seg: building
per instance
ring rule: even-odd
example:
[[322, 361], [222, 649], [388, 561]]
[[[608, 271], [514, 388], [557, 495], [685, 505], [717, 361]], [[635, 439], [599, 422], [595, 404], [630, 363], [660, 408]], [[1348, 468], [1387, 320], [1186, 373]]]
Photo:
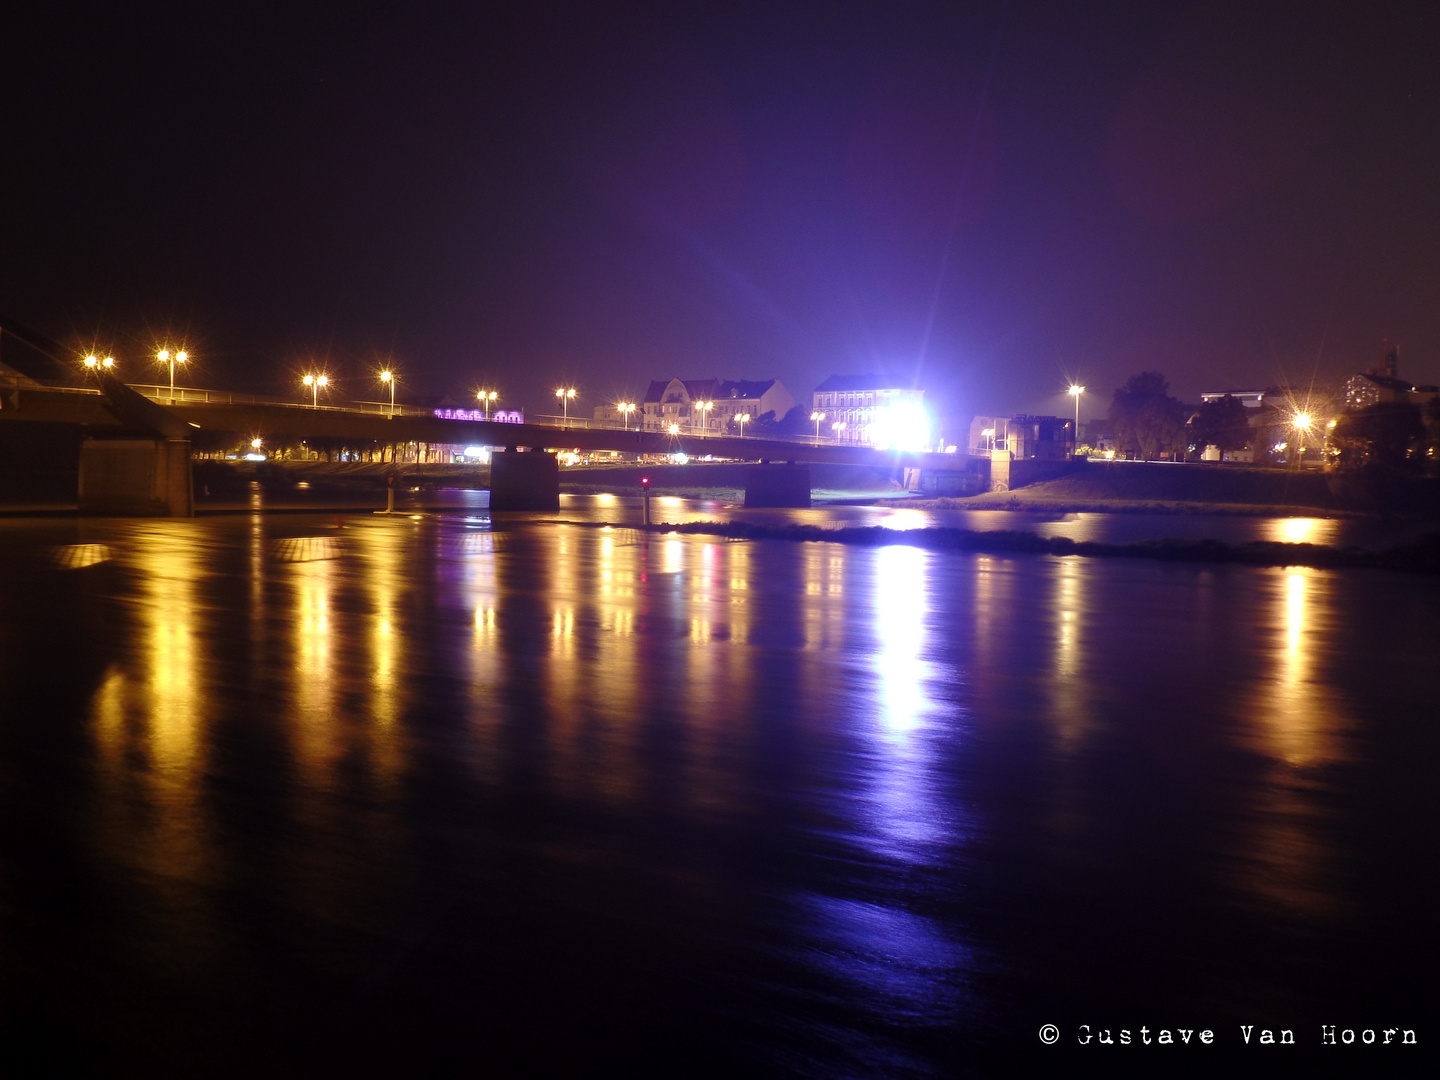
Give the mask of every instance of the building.
[[924, 391], [910, 387], [907, 381], [889, 375], [866, 374], [855, 376], [833, 375], [817, 387], [812, 396], [812, 412], [825, 414], [818, 430], [838, 442], [885, 448], [892, 447], [922, 448], [929, 442], [929, 423], [924, 410]]
[[1385, 356], [1382, 363], [1350, 377], [1344, 385], [1345, 408], [1354, 410], [1381, 403], [1399, 403], [1406, 402], [1421, 404], [1440, 395], [1440, 387], [1416, 385], [1398, 375], [1398, 345]]
[[1006, 449], [1009, 418], [1002, 416], [975, 416], [970, 426], [968, 442], [968, 453], [975, 456], [988, 457], [994, 449]]
[[1073, 420], [1052, 416], [1036, 416], [1022, 414], [1009, 417], [997, 416], [976, 416], [971, 421], [968, 453], [977, 456], [988, 456], [994, 450], [1007, 451], [1016, 459], [1061, 460], [1073, 457], [1076, 446]]
[[615, 425], [626, 424], [648, 431], [669, 431], [672, 426], [685, 433], [704, 431], [715, 434], [744, 434], [749, 424], [770, 413], [778, 421], [795, 405], [794, 398], [778, 380], [685, 380], [673, 379], [652, 381], [633, 415], [623, 414], [615, 404], [596, 407], [594, 415], [598, 422]]
[[1255, 390], [1226, 390], [1226, 391], [1202, 393], [1201, 397], [1202, 403], [1210, 403], [1221, 400], [1227, 396], [1233, 397], [1247, 408], [1259, 409], [1263, 407], [1267, 395], [1274, 396], [1275, 391]]

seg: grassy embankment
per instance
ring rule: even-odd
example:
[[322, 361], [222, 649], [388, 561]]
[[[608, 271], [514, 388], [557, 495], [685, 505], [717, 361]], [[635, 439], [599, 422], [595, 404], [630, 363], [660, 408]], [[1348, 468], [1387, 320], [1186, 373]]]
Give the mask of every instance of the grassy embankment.
[[[828, 528], [810, 525], [760, 525], [744, 522], [695, 522], [624, 527], [638, 532], [714, 535], [733, 539], [836, 543], [867, 547], [902, 545], [934, 550], [998, 554], [1025, 554], [1146, 559], [1173, 562], [1194, 562], [1259, 566], [1310, 566], [1324, 568], [1365, 568], [1399, 570], [1432, 574], [1440, 573], [1440, 533], [1429, 534], [1417, 543], [1376, 551], [1308, 544], [1259, 541], [1235, 545], [1216, 540], [1184, 540], [1170, 539], [1120, 544], [1073, 540], [1065, 537], [1046, 537], [1024, 531], [977, 531], [942, 527], [902, 530], [873, 527]], [[584, 523], [579, 527], [608, 528], [604, 523]]]

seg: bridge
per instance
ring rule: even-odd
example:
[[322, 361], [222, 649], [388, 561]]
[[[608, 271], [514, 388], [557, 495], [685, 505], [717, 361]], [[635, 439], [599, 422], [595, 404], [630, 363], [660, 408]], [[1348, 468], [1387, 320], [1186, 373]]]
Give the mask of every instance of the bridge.
[[[787, 439], [685, 432], [673, 433], [591, 426], [583, 421], [549, 424], [460, 419], [429, 411], [365, 403], [319, 406], [281, 403], [223, 391], [130, 386], [102, 367], [88, 373], [92, 386], [55, 385], [56, 374], [14, 365], [23, 380], [12, 379], [13, 389], [0, 389], [0, 432], [6, 420], [77, 428], [80, 441], [78, 489], [82, 511], [190, 516], [194, 510], [191, 457], [196, 438], [245, 442], [257, 437], [269, 444], [310, 439], [338, 439], [392, 446], [409, 443], [480, 445], [502, 448], [491, 455], [491, 510], [558, 509], [559, 486], [557, 451], [613, 451], [627, 454], [708, 456], [754, 463], [747, 473], [746, 506], [809, 506], [811, 464], [819, 463], [938, 472], [957, 478], [970, 467], [966, 455], [878, 450], [805, 438]], [[61, 364], [62, 348], [31, 333], [22, 339]], [[49, 373], [50, 385], [35, 376]]]

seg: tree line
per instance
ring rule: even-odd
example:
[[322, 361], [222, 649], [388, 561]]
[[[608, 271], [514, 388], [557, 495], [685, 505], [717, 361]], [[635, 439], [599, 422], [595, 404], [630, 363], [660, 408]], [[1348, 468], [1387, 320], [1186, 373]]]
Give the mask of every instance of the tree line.
[[[1297, 437], [1292, 417], [1275, 410], [1251, 410], [1230, 394], [1191, 408], [1169, 394], [1169, 382], [1161, 372], [1145, 371], [1132, 376], [1113, 394], [1105, 425], [1118, 453], [1146, 461], [1200, 452], [1212, 445], [1224, 453], [1253, 447], [1256, 464], [1290, 458], [1275, 446], [1293, 444]], [[1339, 415], [1331, 429], [1314, 431], [1309, 437], [1315, 453], [1327, 450], [1327, 461], [1338, 469], [1373, 468], [1420, 472], [1440, 473], [1440, 401], [1438, 397], [1421, 406], [1409, 402], [1380, 403]]]

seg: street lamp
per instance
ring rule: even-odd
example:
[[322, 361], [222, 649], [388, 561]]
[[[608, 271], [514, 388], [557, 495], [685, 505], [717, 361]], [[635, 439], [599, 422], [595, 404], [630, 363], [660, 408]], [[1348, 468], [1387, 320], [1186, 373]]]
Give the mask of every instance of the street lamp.
[[994, 446], [994, 437], [997, 430], [993, 427], [982, 429], [981, 434], [983, 438], [987, 439], [987, 448], [993, 452]]
[[713, 409], [714, 405], [713, 401], [700, 401], [694, 403], [694, 407], [699, 413], [700, 425], [702, 430], [706, 430], [706, 412]]
[[1296, 461], [1297, 467], [1303, 460], [1303, 455], [1306, 449], [1305, 440], [1311, 428], [1313, 420], [1309, 412], [1301, 411], [1295, 415], [1292, 422], [1297, 432], [1297, 448]]
[[306, 374], [302, 379], [302, 385], [312, 388], [312, 408], [318, 408], [318, 389], [328, 386], [328, 376], [324, 374]]
[[388, 385], [390, 397], [390, 410], [389, 415], [393, 418], [395, 410], [395, 405], [394, 396], [396, 379], [393, 372], [389, 370], [382, 370], [379, 374], [379, 380]]
[[820, 422], [825, 419], [825, 413], [820, 411], [812, 411], [810, 418], [816, 425], [816, 432], [815, 437], [817, 445], [820, 435]]
[[1075, 444], [1078, 449], [1079, 443], [1079, 411], [1080, 397], [1085, 391], [1086, 387], [1076, 384], [1071, 384], [1066, 392], [1075, 398]]
[[576, 388], [556, 388], [555, 395], [562, 401], [562, 426], [568, 427], [568, 403], [576, 397]]
[[846, 422], [840, 421], [832, 423], [833, 438], [837, 441], [843, 437], [843, 433], [847, 426]]
[[622, 413], [622, 418], [626, 429], [628, 432], [628, 418], [630, 414], [634, 412], [636, 407], [634, 403], [622, 402], [617, 405], [617, 409]]
[[188, 353], [183, 350], [173, 353], [167, 348], [162, 348], [157, 352], [156, 358], [159, 362], [168, 364], [169, 370], [169, 401], [174, 402], [175, 383], [174, 379], [176, 363], [184, 364], [188, 359]]
[[488, 410], [498, 398], [498, 391], [477, 391], [477, 399], [482, 405], [482, 414], [484, 419], [488, 420]]
[[92, 354], [85, 357], [84, 363], [87, 369], [94, 370], [101, 368], [108, 369], [112, 369], [115, 364], [114, 358], [107, 356], [103, 360]]
[[668, 428], [668, 433], [672, 436], [678, 436], [680, 431], [679, 424], [677, 423], [671, 423]]
[[740, 434], [743, 438], [744, 432], [744, 425], [751, 420], [751, 416], [747, 413], [736, 414], [734, 418], [740, 428]]

